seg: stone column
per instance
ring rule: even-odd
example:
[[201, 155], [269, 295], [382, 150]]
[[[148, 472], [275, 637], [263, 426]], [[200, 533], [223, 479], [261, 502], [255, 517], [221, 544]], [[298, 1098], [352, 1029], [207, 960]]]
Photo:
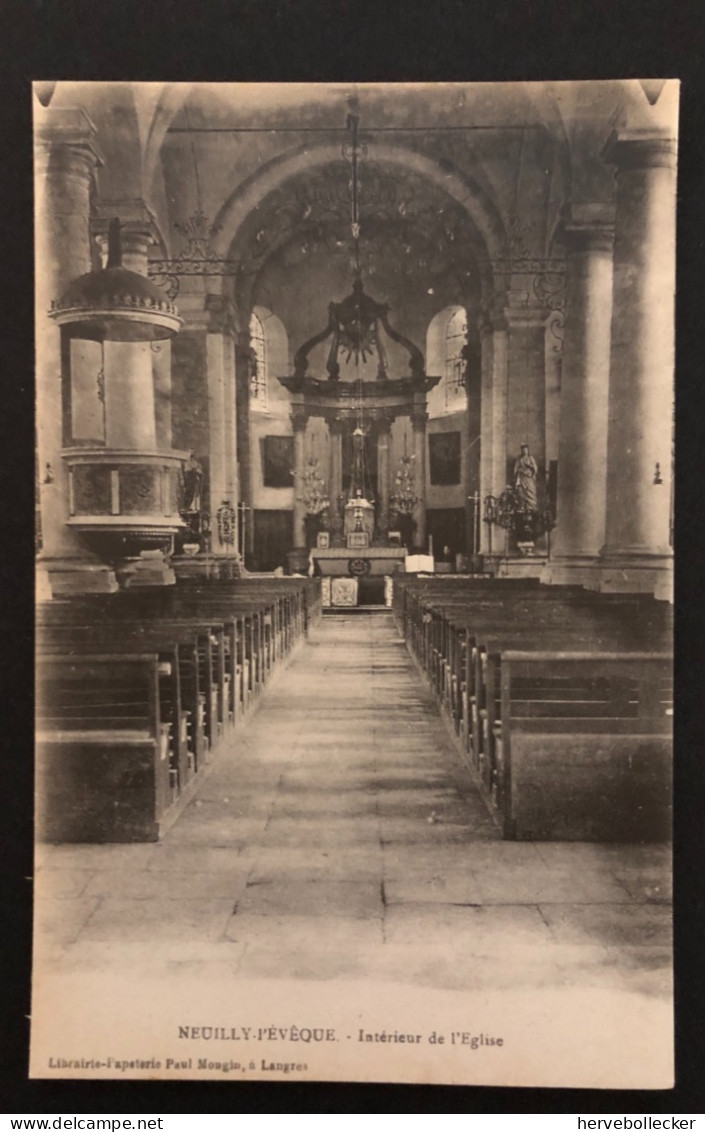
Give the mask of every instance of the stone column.
[[[607, 438], [607, 410], [610, 358], [610, 326], [612, 310], [612, 258], [613, 232], [608, 228], [574, 224], [567, 227], [565, 233], [567, 257], [566, 300], [559, 432], [557, 526], [553, 537], [554, 557], [552, 578], [557, 581], [556, 570], [587, 568], [597, 555], [604, 541]], [[576, 575], [572, 580], [589, 581]]]
[[507, 422], [508, 340], [507, 326], [503, 311], [490, 309], [479, 321], [481, 357], [481, 389], [480, 428], [481, 442], [480, 483], [480, 554], [498, 553], [504, 545], [504, 534], [497, 528], [490, 529], [483, 520], [484, 500], [488, 495], [499, 496], [506, 486], [507, 444], [506, 440]]
[[[210, 493], [208, 509], [211, 515], [211, 543], [213, 551], [217, 554], [224, 554], [226, 549], [219, 541], [216, 517], [217, 511], [226, 497], [226, 467], [225, 388], [223, 348], [222, 334], [208, 333], [206, 337], [206, 345], [208, 388], [209, 428], [209, 479]], [[235, 505], [237, 501], [230, 500], [231, 504]]]
[[106, 402], [106, 443], [108, 448], [154, 451], [156, 447], [155, 406], [152, 354], [150, 342], [124, 342], [106, 341], [104, 345], [105, 394]]
[[343, 468], [342, 445], [343, 424], [341, 420], [333, 419], [328, 422], [330, 445], [330, 487], [329, 491], [330, 505], [330, 520], [331, 540], [333, 545], [342, 545], [343, 517], [341, 502], [343, 490]]
[[226, 495], [234, 506], [238, 503], [239, 494], [236, 422], [236, 388], [234, 339], [232, 332], [224, 332], [223, 338], [224, 389], [225, 399], [225, 451], [226, 461], [225, 484]]
[[491, 493], [496, 496], [500, 495], [507, 485], [507, 425], [509, 360], [507, 323], [502, 314], [495, 314], [492, 319], [491, 342], [492, 340], [490, 377], [492, 393], [490, 401], [491, 409], [492, 454], [491, 469]]
[[391, 420], [382, 417], [377, 423], [377, 479], [378, 505], [377, 524], [380, 534], [386, 539], [389, 527], [390, 485], [390, 466]]
[[208, 331], [206, 335], [206, 351], [208, 382], [209, 420], [209, 458], [210, 480], [211, 546], [216, 553], [226, 555], [240, 549], [238, 545], [226, 546], [218, 539], [216, 513], [223, 501], [228, 501], [232, 507], [238, 508], [237, 443], [235, 432], [235, 364], [232, 334], [232, 312], [222, 295], [211, 294], [206, 297], [206, 310], [208, 314]]
[[254, 551], [254, 532], [252, 471], [250, 425], [250, 387], [251, 371], [250, 338], [249, 329], [237, 332], [235, 347], [236, 399], [236, 449], [238, 461], [239, 495], [244, 507], [244, 519], [245, 545], [243, 549], [245, 565], [251, 562]]
[[305, 550], [306, 546], [305, 527], [305, 519], [306, 515], [304, 499], [306, 465], [305, 446], [305, 434], [308, 416], [303, 406], [292, 406], [291, 417], [294, 440], [294, 501], [293, 516], [294, 538], [294, 549], [300, 551]]
[[[91, 222], [91, 228], [101, 249], [103, 261], [107, 260], [108, 241], [107, 236], [110, 221], [114, 216], [120, 219], [121, 229], [122, 264], [125, 268], [147, 277], [149, 249], [159, 242], [159, 233], [153, 218], [144, 201], [138, 198], [102, 200], [98, 205], [98, 216]], [[161, 451], [168, 451], [172, 448], [171, 379], [171, 341], [165, 340], [151, 344], [152, 391], [147, 390], [145, 378], [144, 397], [154, 401], [155, 436], [151, 443]], [[146, 400], [139, 415], [145, 417]], [[149, 443], [146, 438], [136, 446]]]
[[506, 415], [506, 433], [504, 475], [506, 484], [507, 466], [519, 453], [521, 444], [528, 444], [532, 455], [539, 466], [539, 476], [543, 475], [545, 460], [545, 334], [546, 312], [539, 306], [514, 305], [510, 298], [510, 304], [505, 311], [508, 328], [508, 373]]
[[89, 227], [91, 184], [102, 159], [95, 141], [96, 128], [83, 110], [49, 108], [37, 111], [35, 138], [35, 206], [36, 210], [35, 253], [37, 435], [42, 535], [42, 550], [39, 563], [41, 578], [48, 578], [53, 593], [85, 589], [113, 591], [117, 586], [113, 572], [90, 553], [66, 523], [69, 516], [69, 474], [61, 455], [64, 447], [61, 348], [60, 330], [47, 316], [52, 300], [58, 299], [70, 281], [92, 269]]
[[420, 553], [427, 553], [426, 528], [426, 436], [427, 414], [425, 409], [415, 408], [411, 417], [413, 440], [413, 452], [415, 459], [415, 483], [417, 502], [412, 514], [413, 519], [416, 524], [414, 534], [414, 545]]
[[172, 388], [171, 365], [171, 341], [165, 340], [151, 344], [152, 356], [152, 367], [154, 387], [156, 443], [159, 451], [170, 451], [173, 445], [172, 434]]
[[562, 380], [563, 342], [558, 339], [554, 331], [547, 327], [546, 332], [545, 428], [546, 448], [546, 465], [547, 471], [551, 461], [558, 461], [560, 425], [560, 405]]
[[668, 591], [672, 552], [669, 543], [674, 345], [676, 142], [669, 137], [645, 131], [625, 131], [614, 134], [605, 151], [605, 160], [616, 167], [616, 209], [607, 456], [607, 508], [605, 544], [602, 550], [604, 588]]
[[[507, 387], [504, 450], [504, 485], [513, 480], [513, 466], [523, 444], [527, 444], [538, 469], [537, 483], [538, 505], [542, 505], [544, 496], [545, 458], [546, 312], [542, 306], [527, 300], [527, 279], [521, 275], [516, 281], [521, 289], [510, 291], [505, 313], [508, 329]], [[539, 553], [512, 563], [507, 567], [509, 575], [540, 576], [545, 562]], [[501, 541], [512, 558], [520, 553], [516, 543], [520, 541], [513, 533], [501, 532]], [[499, 452], [495, 463], [499, 465]]]

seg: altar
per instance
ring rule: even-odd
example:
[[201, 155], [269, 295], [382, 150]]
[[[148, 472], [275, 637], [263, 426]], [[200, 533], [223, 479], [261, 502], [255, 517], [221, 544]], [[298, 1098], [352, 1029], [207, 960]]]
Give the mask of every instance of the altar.
[[[392, 575], [405, 569], [407, 549], [422, 553], [426, 546], [426, 445], [427, 395], [442, 378], [427, 375], [422, 350], [389, 322], [389, 306], [372, 298], [364, 290], [359, 251], [360, 228], [357, 216], [357, 118], [352, 114], [347, 121], [353, 137], [348, 153], [352, 164], [352, 227], [354, 272], [351, 291], [341, 302], [328, 302], [328, 323], [294, 352], [294, 372], [277, 378], [290, 397], [293, 438], [293, 547], [288, 554], [289, 570], [300, 573], [307, 568], [322, 578], [323, 604], [326, 608], [391, 605]], [[412, 452], [408, 453], [406, 429], [396, 472], [390, 467], [390, 453], [395, 452], [394, 427], [400, 416], [409, 422]], [[323, 421], [323, 430], [313, 429], [311, 420]], [[310, 362], [315, 356], [317, 370], [310, 372]]]
[[311, 552], [315, 573], [322, 576], [322, 600], [324, 608], [347, 608], [368, 605], [391, 605], [391, 578], [395, 573], [404, 571], [407, 552], [404, 546], [370, 546], [357, 549], [344, 547], [314, 548]]

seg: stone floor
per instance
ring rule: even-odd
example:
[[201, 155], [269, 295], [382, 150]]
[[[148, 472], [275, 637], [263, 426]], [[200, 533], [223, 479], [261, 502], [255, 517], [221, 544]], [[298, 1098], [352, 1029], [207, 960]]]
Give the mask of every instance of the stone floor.
[[37, 944], [44, 965], [57, 972], [126, 969], [149, 973], [321, 980], [370, 978], [450, 990], [568, 987], [615, 989], [666, 999], [670, 994], [670, 864], [668, 847], [565, 843], [511, 843], [500, 840], [387, 613], [326, 617], [265, 693], [259, 709], [228, 751], [223, 753], [192, 803], [160, 844], [40, 846], [37, 859]]

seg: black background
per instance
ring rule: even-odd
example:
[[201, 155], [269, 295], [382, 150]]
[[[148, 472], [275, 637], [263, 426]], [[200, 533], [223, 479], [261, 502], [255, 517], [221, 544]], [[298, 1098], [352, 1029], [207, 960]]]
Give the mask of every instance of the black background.
[[[705, 289], [704, 285], [705, 5], [699, 0], [291, 0], [5, 0], [0, 6], [2, 253], [0, 259], [2, 476], [0, 498], [4, 504], [0, 546], [0, 594], [4, 600], [0, 657], [0, 709], [3, 713], [0, 808], [3, 882], [1, 938], [7, 953], [0, 969], [0, 1077], [8, 1113], [232, 1112], [346, 1113], [703, 1112], [705, 905], [703, 855], [705, 815], [703, 697], [705, 474], [703, 463]], [[653, 1092], [299, 1083], [28, 1081], [32, 842], [33, 330], [33, 298], [31, 81], [50, 79], [188, 81], [499, 81], [620, 78], [675, 77], [682, 79], [679, 174], [677, 390], [676, 891], [677, 1084], [673, 1091]]]

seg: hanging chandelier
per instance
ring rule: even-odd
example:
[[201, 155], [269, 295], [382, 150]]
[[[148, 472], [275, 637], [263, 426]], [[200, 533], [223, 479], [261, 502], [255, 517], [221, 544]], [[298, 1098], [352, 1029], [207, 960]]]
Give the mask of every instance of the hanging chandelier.
[[409, 377], [416, 382], [425, 380], [425, 363], [421, 350], [391, 325], [388, 318], [389, 306], [374, 300], [364, 290], [361, 256], [361, 240], [364, 233], [360, 215], [360, 164], [367, 154], [366, 146], [359, 140], [359, 115], [349, 114], [346, 122], [350, 140], [342, 146], [342, 155], [350, 165], [351, 212], [350, 225], [352, 249], [352, 291], [342, 302], [329, 302], [327, 326], [303, 344], [296, 352], [294, 358], [294, 385], [306, 381], [311, 349], [330, 339], [326, 368], [328, 379], [337, 382], [341, 379], [341, 360], [347, 364], [352, 362], [355, 368], [354, 384], [361, 380], [360, 367], [377, 355], [377, 381], [387, 381], [390, 376], [386, 340], [402, 347], [408, 355]]

